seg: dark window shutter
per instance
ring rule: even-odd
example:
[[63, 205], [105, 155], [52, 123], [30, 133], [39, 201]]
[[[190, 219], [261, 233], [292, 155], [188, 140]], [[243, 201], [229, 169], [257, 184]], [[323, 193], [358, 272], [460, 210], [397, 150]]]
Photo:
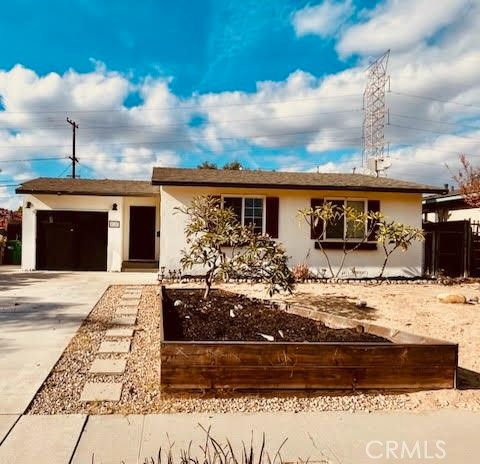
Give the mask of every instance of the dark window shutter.
[[[378, 200], [368, 200], [367, 209], [368, 212], [380, 212], [380, 201]], [[376, 239], [376, 228], [369, 234], [368, 241], [375, 241]], [[369, 219], [367, 226], [367, 227], [368, 232], [372, 227], [372, 223]]]
[[[311, 239], [315, 239], [314, 240], [323, 238], [324, 226], [324, 222], [320, 219], [316, 225], [311, 224]], [[313, 209], [321, 207], [324, 203], [324, 199], [311, 199], [311, 208]]]
[[279, 197], [266, 197], [266, 234], [273, 238], [278, 238], [279, 208]]

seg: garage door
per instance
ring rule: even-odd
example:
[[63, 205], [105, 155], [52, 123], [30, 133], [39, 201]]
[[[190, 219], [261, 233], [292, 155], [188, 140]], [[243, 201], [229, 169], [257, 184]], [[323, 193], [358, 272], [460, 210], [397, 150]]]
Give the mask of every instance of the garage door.
[[108, 213], [100, 212], [47, 211], [37, 211], [37, 245], [36, 256], [37, 270], [68, 270], [105, 271], [107, 267], [107, 245], [108, 223]]

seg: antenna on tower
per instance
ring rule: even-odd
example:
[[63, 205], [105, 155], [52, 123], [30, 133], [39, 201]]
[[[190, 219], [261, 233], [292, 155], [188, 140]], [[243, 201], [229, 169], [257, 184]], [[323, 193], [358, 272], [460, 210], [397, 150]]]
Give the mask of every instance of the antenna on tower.
[[363, 109], [364, 113], [363, 130], [363, 139], [362, 166], [364, 171], [377, 176], [391, 166], [390, 158], [385, 155], [385, 138], [384, 133], [385, 123], [385, 119], [387, 112], [385, 100], [385, 91], [386, 85], [389, 80], [387, 73], [387, 67], [390, 53], [390, 49], [372, 63], [367, 67], [367, 82], [363, 97]]

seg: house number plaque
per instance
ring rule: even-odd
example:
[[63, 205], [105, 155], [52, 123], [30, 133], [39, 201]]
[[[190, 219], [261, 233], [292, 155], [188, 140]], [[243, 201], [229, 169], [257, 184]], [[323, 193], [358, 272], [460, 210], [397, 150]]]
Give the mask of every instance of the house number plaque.
[[109, 228], [120, 228], [120, 221], [112, 220], [110, 221], [109, 222]]

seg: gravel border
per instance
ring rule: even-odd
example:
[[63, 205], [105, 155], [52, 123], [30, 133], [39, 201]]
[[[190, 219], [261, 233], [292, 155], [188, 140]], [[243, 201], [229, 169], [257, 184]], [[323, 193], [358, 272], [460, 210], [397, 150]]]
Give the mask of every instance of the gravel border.
[[[142, 286], [137, 322], [129, 354], [106, 355], [98, 354], [98, 349], [122, 296], [125, 286], [110, 286], [93, 309], [69, 344], [28, 408], [27, 414], [141, 414], [164, 413], [220, 413], [253, 412], [378, 411], [436, 409], [446, 407], [456, 407], [473, 410], [480, 409], [479, 404], [463, 392], [448, 390], [411, 393], [388, 393], [376, 391], [358, 393], [331, 391], [305, 392], [301, 391], [250, 394], [226, 391], [213, 393], [162, 393], [160, 385], [160, 340], [159, 287], [155, 285]], [[124, 382], [120, 402], [106, 402], [84, 403], [79, 401], [83, 387], [87, 381]], [[127, 358], [127, 366], [124, 374], [99, 376], [88, 373], [91, 365], [96, 356], [103, 358]]]

